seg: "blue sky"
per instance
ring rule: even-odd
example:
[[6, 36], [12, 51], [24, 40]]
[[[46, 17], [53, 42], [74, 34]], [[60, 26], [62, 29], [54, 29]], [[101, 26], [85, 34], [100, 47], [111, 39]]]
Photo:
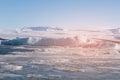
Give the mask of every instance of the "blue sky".
[[0, 0], [0, 28], [7, 28], [12, 29], [21, 27], [38, 26], [49, 26], [67, 28], [79, 28], [83, 29], [90, 28], [88, 29], [103, 28], [113, 28], [120, 27], [120, 0]]

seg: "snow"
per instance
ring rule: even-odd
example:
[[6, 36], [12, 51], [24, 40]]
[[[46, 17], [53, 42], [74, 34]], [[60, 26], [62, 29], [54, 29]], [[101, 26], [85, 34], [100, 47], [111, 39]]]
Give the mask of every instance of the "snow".
[[27, 45], [42, 46], [68, 46], [71, 47], [69, 46], [74, 47], [87, 47], [85, 48], [89, 47], [93, 48], [91, 47], [103, 47], [104, 44], [104, 47], [111, 47], [115, 44], [112, 44], [107, 42], [101, 41], [94, 39], [84, 36], [79, 36], [81, 37], [76, 36], [74, 37], [69, 37], [63, 38], [65, 37], [61, 38], [54, 38], [40, 37], [41, 38], [37, 37], [33, 37], [19, 38], [14, 39], [10, 40], [7, 40], [1, 41], [2, 46], [3, 45]]
[[[104, 79], [106, 76], [99, 77], [99, 76], [101, 73], [105, 75], [107, 75], [107, 73], [112, 73], [114, 77], [114, 74], [116, 74], [111, 72], [119, 71], [119, 64], [115, 64], [118, 63], [119, 63], [120, 55], [120, 54], [115, 52], [114, 49], [115, 48], [97, 49], [85, 48], [67, 47], [53, 46], [49, 47], [35, 46], [18, 46], [13, 48], [19, 50], [19, 52], [12, 54], [14, 53], [4, 55], [0, 55], [0, 73], [2, 77], [0, 78], [4, 79], [8, 76], [12, 79], [15, 79], [15, 77], [21, 78], [24, 80], [27, 78], [31, 78], [32, 77], [35, 79], [40, 79], [44, 78], [49, 79], [54, 78], [52, 79], [60, 78], [58, 79], [63, 80], [76, 79], [81, 78], [81, 74], [83, 78], [86, 78], [82, 80], [84, 80], [88, 79], [88, 76], [90, 76], [95, 80], [98, 76], [100, 80], [101, 79]], [[33, 49], [34, 51], [23, 52], [18, 49]], [[7, 75], [7, 73], [8, 71], [11, 75]], [[11, 74], [15, 73], [15, 75], [13, 75]], [[97, 76], [92, 76], [91, 75], [95, 75]], [[109, 67], [108, 68], [108, 69], [105, 68]], [[92, 74], [90, 75], [88, 73]], [[4, 75], [5, 73], [6, 75], [6, 76]], [[106, 77], [109, 78], [109, 76]], [[114, 78], [115, 77], [111, 78], [114, 79]], [[105, 54], [108, 53], [110, 54]], [[117, 73], [118, 74], [119, 76], [119, 73]], [[118, 78], [117, 80], [119, 80]]]
[[114, 49], [119, 50], [120, 50], [120, 44], [115, 44]]
[[0, 32], [1, 38], [10, 39], [2, 41], [2, 45], [0, 45], [0, 79], [3, 80], [15, 80], [19, 79], [24, 80], [31, 80], [29, 79], [36, 80], [42, 79], [45, 80], [119, 80], [120, 72], [120, 63], [119, 65], [120, 59], [120, 45], [115, 43], [100, 41], [102, 40], [96, 40], [92, 38], [94, 38], [111, 40], [115, 40], [119, 41], [119, 39], [114, 37], [117, 35], [108, 30], [91, 31], [85, 30], [48, 30], [50, 29], [44, 30], [36, 30], [28, 29], [24, 29], [16, 31], [9, 31], [5, 33], [5, 32], [1, 30]]
[[114, 34], [120, 34], [120, 28], [115, 28], [117, 29], [110, 29], [110, 31]]
[[4, 64], [6, 65], [2, 65], [1, 68], [2, 70], [6, 70], [13, 71], [22, 70], [23, 66], [14, 65], [10, 64], [11, 65], [8, 64]]

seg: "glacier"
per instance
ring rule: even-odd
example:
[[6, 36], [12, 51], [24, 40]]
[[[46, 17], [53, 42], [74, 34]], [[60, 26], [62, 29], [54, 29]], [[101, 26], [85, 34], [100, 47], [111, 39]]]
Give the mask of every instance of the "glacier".
[[117, 32], [112, 32], [115, 31], [110, 29], [100, 30], [71, 30], [67, 29], [67, 30], [48, 27], [44, 29], [40, 29], [44, 27], [37, 28], [39, 27], [30, 28], [26, 27], [28, 28], [23, 28], [15, 30], [0, 30], [1, 43], [0, 46], [0, 80], [119, 80], [120, 78], [120, 63], [119, 65], [120, 59], [120, 45], [117, 43], [111, 42], [107, 42], [110, 40], [115, 41], [119, 41], [120, 34], [119, 32], [119, 28], [117, 28]]

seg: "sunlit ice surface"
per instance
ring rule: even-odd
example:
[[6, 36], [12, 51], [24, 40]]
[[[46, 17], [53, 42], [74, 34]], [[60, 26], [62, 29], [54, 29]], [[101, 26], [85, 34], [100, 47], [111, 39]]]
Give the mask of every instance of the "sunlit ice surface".
[[[66, 47], [54, 46], [21, 46], [17, 47], [13, 46], [1, 46], [1, 49], [6, 51], [2, 51], [2, 53], [7, 53], [4, 55], [0, 55], [0, 79], [5, 80], [11, 80], [16, 79], [26, 80], [28, 79], [35, 80], [39, 79], [44, 80], [81, 80], [79, 79], [86, 80], [110, 80], [119, 80], [120, 72], [120, 63], [119, 65], [120, 58], [120, 54], [119, 50], [114, 49], [114, 47], [101, 48], [96, 48], [76, 47], [70, 47], [64, 46]], [[87, 41], [83, 43], [85, 44]]]
[[[120, 58], [120, 45], [116, 43], [105, 41], [107, 40], [102, 40], [94, 39], [93, 36], [87, 35], [84, 31], [85, 35], [81, 33], [83, 32], [78, 33], [77, 32], [78, 36], [71, 35], [77, 31], [72, 32], [66, 31], [68, 32], [60, 31], [62, 32], [55, 31], [49, 32], [51, 31], [45, 31], [39, 32], [40, 31], [35, 32], [35, 30], [33, 35], [32, 32], [25, 32], [19, 33], [19, 36], [23, 36], [27, 35], [28, 36], [32, 36], [37, 35], [37, 38], [33, 38], [31, 37], [29, 42], [31, 43], [35, 41], [36, 39], [36, 43], [38, 41], [40, 36], [40, 41], [42, 37], [50, 36], [54, 37], [58, 37], [54, 39], [49, 38], [45, 38], [44, 37], [43, 42], [45, 41], [45, 43], [49, 42], [50, 45], [49, 39], [50, 40], [56, 41], [62, 40], [63, 42], [59, 44], [68, 44], [69, 42], [73, 42], [72, 45], [68, 46], [53, 46], [25, 45], [18, 46], [4, 45], [0, 45], [0, 79], [3, 80], [53, 80], [119, 80], [120, 78], [120, 62], [119, 64]], [[104, 34], [99, 32], [98, 34], [94, 32], [101, 38], [99, 39], [106, 37], [110, 37]], [[18, 34], [13, 34], [16, 36], [17, 35], [18, 36]], [[61, 34], [62, 36], [64, 38], [61, 38]], [[73, 37], [69, 37], [67, 36], [72, 36]], [[103, 35], [98, 35], [99, 34], [101, 34]]]
[[82, 36], [78, 37], [74, 37], [78, 40], [76, 40], [76, 45], [77, 43], [78, 47], [87, 48], [95, 48], [93, 49], [103, 48], [107, 46], [108, 47], [113, 47], [114, 44], [113, 43], [102, 40], [98, 40], [93, 38], [90, 36]]
[[91, 37], [85, 36], [81, 36], [79, 42], [80, 40], [80, 44], [85, 45], [92, 45], [97, 44], [97, 40], [96, 42], [95, 40], [90, 38]]

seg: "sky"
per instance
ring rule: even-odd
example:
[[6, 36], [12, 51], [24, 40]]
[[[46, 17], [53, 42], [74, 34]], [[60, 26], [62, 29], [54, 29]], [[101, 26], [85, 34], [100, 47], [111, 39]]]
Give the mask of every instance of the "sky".
[[0, 28], [7, 28], [11, 29], [24, 27], [39, 26], [46, 26], [55, 27], [79, 29], [91, 29], [110, 28], [120, 28], [120, 0], [0, 0]]

